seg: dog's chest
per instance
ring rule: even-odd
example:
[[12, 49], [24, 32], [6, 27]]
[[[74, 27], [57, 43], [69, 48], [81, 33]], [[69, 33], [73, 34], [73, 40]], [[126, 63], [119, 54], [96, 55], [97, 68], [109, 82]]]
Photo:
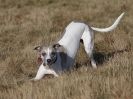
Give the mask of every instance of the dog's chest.
[[53, 65], [52, 63], [51, 67], [56, 73], [57, 71], [57, 73], [62, 71], [61, 61], [61, 57], [59, 56], [58, 56], [57, 60]]

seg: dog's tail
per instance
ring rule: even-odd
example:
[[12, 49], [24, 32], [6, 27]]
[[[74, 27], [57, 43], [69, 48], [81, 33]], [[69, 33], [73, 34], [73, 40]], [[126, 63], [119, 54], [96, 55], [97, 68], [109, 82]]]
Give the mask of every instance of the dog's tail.
[[100, 28], [90, 27], [94, 30], [100, 32], [107, 32], [111, 31], [116, 28], [122, 18], [124, 14], [124, 11], [116, 20], [113, 25], [107, 28]]

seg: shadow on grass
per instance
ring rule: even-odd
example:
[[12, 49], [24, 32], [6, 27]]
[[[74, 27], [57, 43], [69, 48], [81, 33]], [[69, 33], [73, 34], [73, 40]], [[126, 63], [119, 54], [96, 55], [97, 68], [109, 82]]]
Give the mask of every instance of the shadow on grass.
[[117, 50], [112, 52], [107, 53], [101, 52], [95, 52], [94, 54], [94, 58], [97, 64], [97, 65], [101, 65], [105, 62], [109, 60], [109, 58], [114, 57], [115, 54], [120, 54], [124, 52], [129, 52], [129, 49], [125, 49], [121, 50]]
[[[124, 49], [122, 50], [118, 50], [111, 52], [106, 53], [108, 52], [104, 53], [106, 52], [95, 52], [94, 54], [94, 58], [96, 62], [98, 67], [101, 66], [102, 66], [102, 64], [110, 60], [109, 59], [109, 58], [113, 58], [115, 54], [120, 54], [124, 52], [128, 52], [131, 50], [129, 49]], [[90, 63], [90, 61], [88, 61], [84, 63], [80, 63], [76, 62], [74, 66], [77, 70], [79, 68], [83, 65], [88, 66], [92, 65]]]

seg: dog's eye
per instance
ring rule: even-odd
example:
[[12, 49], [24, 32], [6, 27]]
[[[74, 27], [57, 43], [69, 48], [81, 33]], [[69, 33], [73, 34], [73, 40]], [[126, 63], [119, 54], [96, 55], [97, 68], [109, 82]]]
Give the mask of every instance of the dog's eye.
[[47, 53], [42, 53], [42, 56], [45, 56], [46, 54]]

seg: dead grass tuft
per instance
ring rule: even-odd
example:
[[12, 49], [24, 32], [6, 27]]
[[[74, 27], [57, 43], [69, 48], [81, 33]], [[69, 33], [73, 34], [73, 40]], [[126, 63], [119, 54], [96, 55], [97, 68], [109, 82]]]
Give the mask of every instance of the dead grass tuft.
[[[133, 9], [132, 5], [133, 1], [129, 0], [122, 1], [122, 0], [84, 0], [74, 0], [70, 1], [62, 0], [19, 0], [0, 0], [0, 99], [65, 99], [133, 99], [133, 65], [132, 59], [133, 54], [133, 50], [132, 41], [133, 43], [132, 23]], [[58, 78], [52, 79], [44, 79], [36, 82], [28, 81], [36, 74], [38, 67], [36, 61], [36, 53], [32, 50], [35, 46], [48, 43], [48, 44], [55, 43], [62, 34], [64, 28], [70, 21], [75, 20], [83, 21], [91, 25], [98, 27], [106, 27], [112, 24], [116, 17], [120, 15], [124, 10], [126, 13], [124, 17], [120, 23], [117, 29], [109, 33], [105, 34], [96, 33], [95, 38], [95, 59], [98, 64], [99, 68], [95, 70], [91, 68], [88, 58], [85, 53], [82, 44], [77, 56], [75, 66], [76, 66], [75, 70], [70, 71], [63, 74]]]

